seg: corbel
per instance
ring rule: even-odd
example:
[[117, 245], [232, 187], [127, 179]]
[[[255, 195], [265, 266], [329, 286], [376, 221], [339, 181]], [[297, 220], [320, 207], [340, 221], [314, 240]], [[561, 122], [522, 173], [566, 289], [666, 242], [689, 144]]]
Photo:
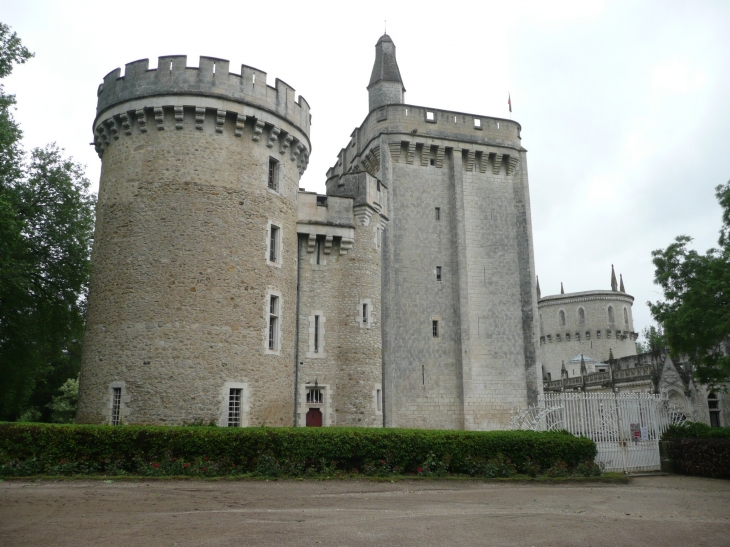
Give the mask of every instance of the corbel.
[[164, 111], [162, 107], [155, 107], [154, 110], [155, 120], [157, 125], [157, 129], [159, 130], [163, 130], [165, 129], [164, 124]]
[[281, 129], [274, 126], [273, 125], [269, 133], [268, 141], [266, 146], [269, 148], [273, 148], [273, 147], [276, 142], [278, 138], [278, 136], [281, 131]]
[[123, 130], [126, 135], [131, 135], [132, 133], [129, 116], [127, 112], [124, 112], [119, 115]]
[[331, 235], [326, 235], [325, 239], [325, 243], [323, 251], [325, 255], [329, 255], [331, 252], [333, 241], [333, 236]]
[[183, 106], [174, 106], [175, 126], [176, 129], [179, 130], [183, 129], [183, 123], [184, 115]]
[[259, 140], [265, 125], [264, 121], [260, 119], [257, 119], [254, 127], [252, 139], [253, 141], [258, 142]]
[[144, 109], [137, 109], [135, 113], [139, 127], [141, 133], [146, 133], [147, 131], [146, 121], [146, 117]]
[[216, 113], [216, 127], [215, 131], [222, 134], [226, 116], [226, 110], [219, 109]]
[[285, 154], [290, 145], [294, 138], [292, 134], [287, 134], [283, 139], [281, 143], [280, 152], [281, 154]]
[[236, 124], [234, 134], [237, 137], [241, 137], [244, 129], [246, 117], [245, 114], [237, 113], [236, 118]]
[[206, 109], [203, 107], [195, 107], [195, 122], [197, 130], [203, 130]]
[[503, 154], [497, 153], [495, 156], [493, 170], [493, 174], [498, 175], [500, 171], [502, 161], [503, 157]]

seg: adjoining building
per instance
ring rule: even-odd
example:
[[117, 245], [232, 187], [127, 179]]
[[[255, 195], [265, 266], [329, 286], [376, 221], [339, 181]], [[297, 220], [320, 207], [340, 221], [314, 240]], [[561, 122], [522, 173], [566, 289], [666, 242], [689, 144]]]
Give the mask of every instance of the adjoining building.
[[537, 291], [540, 320], [540, 358], [543, 376], [543, 388], [545, 392], [615, 392], [667, 393], [669, 406], [677, 417], [706, 423], [713, 426], [730, 426], [730, 398], [721, 390], [714, 391], [696, 381], [692, 375], [693, 366], [685, 359], [670, 356], [668, 351], [661, 351], [637, 354], [636, 347], [637, 334], [634, 330], [632, 312], [633, 296], [626, 294], [622, 276], [618, 284], [612, 265], [611, 290], [599, 290], [565, 294], [561, 287], [561, 294], [541, 297], [538, 281]]
[[539, 338], [543, 380], [551, 381], [566, 373], [568, 377], [580, 376], [580, 357], [582, 354], [590, 372], [595, 372], [595, 364], [608, 362], [610, 352], [617, 358], [636, 355], [636, 342], [638, 335], [634, 330], [632, 311], [634, 297], [626, 293], [621, 275], [619, 285], [612, 265], [610, 290], [596, 290], [564, 294], [561, 284], [561, 294], [541, 297], [538, 284], [538, 307], [540, 327]]
[[93, 139], [102, 164], [77, 421], [81, 423], [183, 424], [212, 422], [226, 426], [322, 425], [383, 426], [465, 429], [508, 428], [511, 409], [534, 403], [543, 386], [538, 362], [537, 303], [526, 155], [521, 143], [521, 126], [515, 121], [408, 104], [391, 37], [380, 37], [368, 89], [369, 112], [326, 175], [327, 196], [304, 191], [298, 184], [311, 156], [309, 104], [281, 79], [271, 88], [263, 71], [244, 65], [236, 75], [225, 60], [202, 56], [199, 67], [188, 67], [185, 56], [160, 57], [155, 70], [143, 59], [109, 73], [99, 88]]

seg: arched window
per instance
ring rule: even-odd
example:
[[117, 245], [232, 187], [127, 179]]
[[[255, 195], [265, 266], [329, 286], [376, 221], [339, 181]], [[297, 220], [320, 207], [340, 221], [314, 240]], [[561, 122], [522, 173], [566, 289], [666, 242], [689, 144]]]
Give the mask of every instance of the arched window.
[[559, 318], [560, 324], [561, 326], [565, 326], [565, 312], [562, 310], [560, 310], [559, 313]]
[[717, 394], [712, 391], [708, 396], [708, 407], [711, 427], [720, 427], [720, 415], [719, 402]]
[[608, 319], [609, 323], [614, 323], [615, 321], [614, 314], [614, 310], [612, 306], [609, 306], [608, 309]]
[[582, 326], [586, 325], [585, 324], [585, 312], [584, 308], [579, 308], [578, 315], [579, 313], [579, 324]]
[[623, 309], [624, 321], [627, 328], [629, 324], [628, 312], [626, 307], [624, 307]]

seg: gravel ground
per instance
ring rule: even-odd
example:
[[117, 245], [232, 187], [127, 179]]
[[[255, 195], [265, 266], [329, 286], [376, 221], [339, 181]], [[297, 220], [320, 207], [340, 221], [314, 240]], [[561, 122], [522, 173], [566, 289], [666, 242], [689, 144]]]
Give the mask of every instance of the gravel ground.
[[127, 482], [78, 481], [0, 482], [0, 546], [22, 546], [262, 546], [465, 546], [470, 545], [529, 546], [730, 546], [730, 481], [675, 476], [637, 477], [628, 485], [579, 483], [575, 484], [497, 483], [470, 481], [400, 481], [392, 483], [342, 480], [316, 481], [149, 481]]

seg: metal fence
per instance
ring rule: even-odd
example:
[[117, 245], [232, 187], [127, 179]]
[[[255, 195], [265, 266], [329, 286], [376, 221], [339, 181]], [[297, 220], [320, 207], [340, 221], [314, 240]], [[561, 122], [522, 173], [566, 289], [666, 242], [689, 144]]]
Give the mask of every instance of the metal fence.
[[545, 393], [539, 397], [538, 408], [551, 410], [541, 413], [539, 430], [565, 429], [574, 434], [591, 438], [596, 444], [599, 451], [595, 461], [607, 471], [618, 471], [631, 472], [660, 470], [660, 462], [658, 441], [669, 426], [678, 420], [669, 405], [666, 394], [631, 393]]

